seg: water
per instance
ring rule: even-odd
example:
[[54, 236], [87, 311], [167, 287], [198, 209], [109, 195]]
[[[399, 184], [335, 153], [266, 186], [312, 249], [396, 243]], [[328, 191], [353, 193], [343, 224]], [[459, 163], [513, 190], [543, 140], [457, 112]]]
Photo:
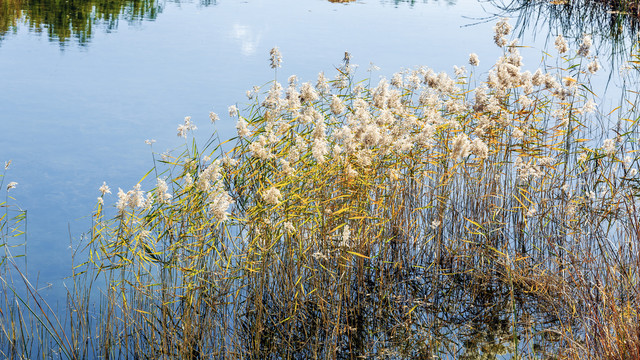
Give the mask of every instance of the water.
[[[501, 53], [491, 40], [495, 13], [502, 11], [494, 3], [474, 1], [438, 2], [369, 0], [343, 4], [320, 0], [285, 0], [277, 2], [251, 0], [206, 2], [120, 2], [110, 10], [82, 12], [75, 6], [94, 2], [67, 2], [73, 10], [55, 9], [45, 2], [33, 2], [29, 12], [11, 28], [10, 16], [0, 19], [0, 74], [0, 161], [13, 160], [5, 181], [17, 181], [20, 185], [10, 193], [21, 207], [28, 210], [28, 275], [59, 296], [65, 293], [61, 284], [70, 273], [72, 250], [91, 225], [91, 215], [103, 180], [111, 186], [113, 194], [106, 197], [107, 205], [115, 204], [117, 188], [130, 189], [152, 167], [152, 151], [160, 153], [185, 143], [176, 136], [176, 128], [188, 114], [198, 127], [197, 138], [204, 141], [215, 128], [223, 139], [235, 135], [235, 124], [226, 113], [228, 105], [235, 104], [242, 109], [246, 99], [244, 91], [272, 80], [275, 74], [269, 67], [268, 52], [275, 45], [283, 52], [284, 61], [276, 76], [283, 82], [291, 74], [297, 74], [301, 82], [314, 81], [320, 70], [333, 77], [345, 51], [349, 51], [361, 77], [366, 77], [370, 61], [381, 68], [371, 77], [389, 76], [398, 70], [422, 65], [451, 73], [454, 65], [465, 65], [471, 51], [480, 55], [480, 72], [485, 72]], [[532, 49], [524, 49], [526, 68], [535, 69], [541, 50], [547, 48], [548, 32], [537, 27], [522, 27], [521, 37]], [[208, 120], [210, 110], [219, 113], [222, 119], [214, 127]], [[601, 60], [606, 71], [616, 71], [607, 61], [607, 50], [603, 50]], [[518, 10], [529, 16], [540, 9], [525, 8]], [[33, 23], [47, 23], [38, 31]], [[152, 149], [145, 139], [156, 139]], [[558, 31], [554, 25], [549, 32], [554, 36]], [[515, 18], [520, 12], [509, 12]]]
[[476, 52], [486, 62], [497, 57], [498, 49], [491, 42], [491, 23], [467, 26], [488, 15], [476, 1], [422, 3], [370, 1], [342, 4], [325, 1], [282, 1], [276, 6], [267, 1], [252, 0], [247, 2], [229, 1], [210, 4], [169, 2], [148, 5], [158, 10], [138, 17], [121, 14], [115, 25], [97, 20], [88, 32], [63, 39], [30, 29], [29, 19], [18, 23], [14, 32], [6, 32], [0, 45], [0, 121], [2, 128], [0, 139], [1, 159], [14, 161], [5, 181], [17, 181], [20, 185], [10, 193], [21, 207], [28, 210], [28, 259], [30, 277], [39, 276], [42, 283], [57, 283], [70, 273], [70, 237], [76, 241], [90, 226], [99, 186], [105, 181], [115, 191], [107, 200], [115, 203], [117, 188], [130, 189], [152, 166], [151, 149], [143, 140], [156, 139], [153, 150], [159, 152], [177, 147], [182, 141], [175, 135], [177, 125], [189, 114], [199, 128], [198, 137], [205, 140], [214, 128], [207, 119], [210, 111], [218, 112], [223, 119], [215, 125], [222, 138], [234, 135], [234, 123], [226, 114], [228, 105], [246, 103], [245, 91], [272, 79], [274, 75], [268, 65], [268, 51], [278, 45], [285, 59], [277, 77], [283, 82], [290, 74], [297, 74], [301, 81], [314, 81], [320, 70], [332, 77], [346, 50], [352, 53], [354, 63], [362, 65], [358, 71], [364, 78], [370, 61], [382, 69], [372, 77], [387, 76], [403, 68], [427, 65], [438, 71], [451, 71], [454, 64], [465, 65], [469, 52]]

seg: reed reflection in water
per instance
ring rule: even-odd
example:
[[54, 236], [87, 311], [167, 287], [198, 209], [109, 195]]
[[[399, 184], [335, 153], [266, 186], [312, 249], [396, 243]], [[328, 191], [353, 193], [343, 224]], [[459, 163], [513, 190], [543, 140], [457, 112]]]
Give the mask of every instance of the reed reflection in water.
[[[566, 38], [578, 40], [586, 33], [601, 39], [601, 41], [596, 41], [595, 50], [606, 57], [610, 57], [614, 65], [628, 60], [629, 50], [637, 43], [640, 15], [637, 3], [632, 2], [580, 0], [574, 1], [561, 0], [547, 1], [515, 0], [510, 1], [492, 0], [492, 5], [501, 12], [501, 16], [516, 16], [515, 28], [521, 38], [526, 34], [546, 34], [550, 37], [562, 33]], [[549, 37], [548, 42], [554, 41]]]

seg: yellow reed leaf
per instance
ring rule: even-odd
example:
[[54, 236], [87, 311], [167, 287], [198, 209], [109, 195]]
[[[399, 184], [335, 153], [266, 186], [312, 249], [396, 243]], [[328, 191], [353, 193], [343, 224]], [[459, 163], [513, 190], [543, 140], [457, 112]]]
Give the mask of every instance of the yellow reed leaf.
[[347, 252], [347, 253], [360, 257], [368, 259], [370, 259], [370, 257], [368, 257], [362, 254], [356, 252], [348, 251]]
[[482, 229], [483, 227], [483, 226], [476, 222], [466, 217], [464, 217], [465, 219], [478, 227]]

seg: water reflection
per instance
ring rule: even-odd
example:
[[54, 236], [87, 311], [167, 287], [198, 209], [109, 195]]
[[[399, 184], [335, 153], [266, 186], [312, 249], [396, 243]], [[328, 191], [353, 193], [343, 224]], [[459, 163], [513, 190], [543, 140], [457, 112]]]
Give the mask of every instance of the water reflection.
[[[62, 47], [71, 40], [75, 38], [79, 45], [83, 46], [89, 43], [93, 35], [95, 28], [102, 28], [107, 32], [116, 30], [121, 20], [133, 24], [148, 20], [153, 20], [162, 12], [165, 2], [161, 0], [69, 0], [65, 1], [47, 0], [8, 0], [0, 2], [0, 40], [5, 37], [7, 33], [15, 33], [22, 22], [31, 31], [37, 33], [46, 33], [50, 41], [58, 41]], [[216, 0], [200, 0], [200, 5], [207, 6], [216, 4]]]
[[[398, 343], [397, 347], [417, 356], [433, 354], [433, 348], [428, 348], [432, 344], [444, 343], [456, 348], [455, 352], [462, 358], [474, 358], [481, 351], [484, 355], [503, 353], [514, 340], [514, 327], [517, 333], [530, 331], [536, 334], [552, 334], [555, 319], [549, 319], [548, 324], [541, 319], [532, 319], [531, 323], [544, 325], [530, 325], [529, 319], [543, 311], [536, 311], [535, 306], [541, 308], [547, 306], [543, 300], [528, 298], [526, 290], [518, 291], [504, 281], [489, 277], [485, 279], [463, 275], [442, 277], [447, 285], [444, 289], [428, 285], [433, 283], [427, 276], [416, 271], [398, 269], [379, 262], [366, 268], [374, 269], [388, 266], [381, 273], [394, 275], [401, 280], [394, 282], [398, 289], [407, 289], [404, 296], [397, 303], [406, 306], [390, 307], [397, 309], [397, 313], [387, 314], [375, 314], [372, 309], [376, 309], [375, 303], [390, 298], [381, 296], [373, 298], [367, 294], [373, 293], [384, 294], [393, 293], [391, 289], [378, 289], [377, 293], [375, 280], [359, 289], [352, 290], [358, 300], [362, 299], [363, 305], [348, 311], [348, 316], [357, 319], [371, 311], [369, 318], [376, 327], [371, 327], [372, 331], [379, 329], [394, 329], [389, 335], [390, 340]], [[50, 0], [29, 1], [9, 0], [8, 2], [0, 1], [0, 35], [13, 30], [19, 23], [24, 22], [35, 32], [47, 32], [50, 39], [64, 44], [76, 38], [79, 43], [83, 45], [91, 41], [92, 29], [99, 31], [103, 28], [108, 31], [117, 28], [120, 19], [134, 23], [146, 20], [153, 20], [165, 9], [161, 0], [120, 0], [86, 1], [70, 0], [59, 5]], [[234, 86], [246, 91], [245, 84], [237, 80], [229, 81], [215, 89], [209, 84], [193, 83], [180, 78], [181, 74], [188, 74], [183, 68], [195, 69], [198, 73], [197, 77], [209, 80], [207, 70], [212, 68], [225, 70], [214, 73], [227, 73], [231, 78], [246, 73], [255, 74], [252, 69], [243, 68], [246, 64], [236, 67], [229, 65], [242, 62], [231, 53], [217, 58], [212, 53], [192, 53], [191, 59], [206, 59], [206, 62], [189, 62], [187, 66], [182, 62], [167, 60], [161, 65], [154, 64], [145, 69], [148, 73], [163, 74], [155, 77], [172, 80], [165, 82], [135, 73], [135, 81], [142, 84], [147, 83], [148, 88], [134, 88], [142, 90], [120, 93], [123, 81], [103, 81], [107, 76], [95, 80], [103, 80], [100, 87], [106, 89], [101, 92], [86, 91], [83, 95], [88, 95], [78, 99], [78, 103], [92, 103], [105, 104], [104, 109], [119, 109], [129, 110], [121, 103], [142, 104], [148, 98], [156, 98], [151, 102], [161, 104], [170, 104], [165, 107], [157, 106], [166, 112], [172, 106], [177, 108], [178, 113], [185, 108], [196, 113], [197, 107], [189, 103], [169, 103], [169, 96], [158, 101], [162, 92], [153, 90], [176, 88], [176, 84], [190, 83], [189, 89], [180, 89], [189, 95], [184, 98], [200, 96], [200, 93], [206, 94], [216, 90], [215, 97], [222, 97], [224, 93], [233, 94], [240, 93]], [[231, 38], [241, 41], [242, 55], [261, 54], [260, 41], [271, 45], [281, 38], [261, 29], [261, 23], [254, 24], [245, 12], [238, 21], [246, 21], [246, 25], [234, 21], [232, 26], [223, 28], [232, 34]], [[337, 32], [350, 27], [332, 26], [333, 33], [325, 29], [328, 21], [336, 21], [334, 15], [326, 16], [319, 12], [313, 14], [313, 18], [323, 20], [322, 25], [310, 23], [308, 29], [316, 30], [317, 35], [321, 29], [327, 31], [319, 43], [347, 37]], [[397, 27], [389, 27], [384, 30], [394, 36], [400, 35], [407, 36], [402, 40], [409, 44], [417, 44], [420, 37], [410, 38], [418, 31], [410, 31], [406, 29], [417, 29], [425, 33], [431, 28], [412, 26], [411, 19], [401, 18], [407, 25], [401, 30], [405, 33], [396, 34], [388, 31]], [[385, 45], [385, 50], [402, 59], [403, 65], [415, 64], [417, 57], [407, 56], [419, 54], [419, 50], [412, 49], [406, 53], [389, 50], [390, 45]], [[392, 4], [405, 8], [427, 2], [423, 0], [364, 0], [377, 5], [381, 3]], [[109, 125], [115, 127], [125, 127], [130, 118], [113, 116], [114, 112], [105, 111], [105, 115], [100, 118], [103, 122], [112, 121]], [[161, 128], [159, 112], [151, 113], [155, 107], [142, 117], [152, 120], [144, 126]], [[536, 335], [534, 348], [544, 349], [548, 346], [553, 347], [551, 339]], [[339, 8], [347, 10], [357, 9], [357, 15], [370, 14], [370, 9], [358, 6], [331, 6], [332, 9]], [[63, 113], [59, 118], [67, 117], [76, 120], [94, 108], [81, 108], [77, 113]], [[304, 35], [305, 42], [295, 43], [289, 42], [284, 45], [290, 49], [304, 49], [305, 43], [315, 34]], [[225, 45], [223, 35], [211, 40], [212, 44], [209, 48], [218, 51]], [[17, 101], [13, 101], [11, 108], [15, 108], [12, 113], [5, 108], [5, 114], [21, 114], [25, 106], [20, 107]], [[310, 303], [306, 313], [311, 318], [323, 303]], [[324, 59], [305, 66], [313, 70], [322, 69]], [[114, 76], [125, 66], [102, 70], [110, 76]], [[433, 23], [439, 26], [438, 18], [421, 19], [420, 24]], [[506, 277], [504, 268], [496, 267], [491, 273], [503, 274], [502, 278]], [[366, 327], [358, 327], [362, 339], [367, 339]], [[423, 61], [433, 62], [436, 54], [424, 55]], [[109, 99], [101, 98], [94, 94], [119, 94]], [[59, 81], [50, 81], [48, 76], [34, 77], [50, 83], [63, 83]], [[65, 93], [54, 87], [47, 87], [49, 93]], [[362, 32], [372, 39], [384, 34]], [[80, 76], [74, 75], [79, 85], [87, 81]], [[238, 99], [225, 99], [219, 103], [226, 105]], [[130, 49], [122, 45], [122, 52], [115, 54], [120, 56]], [[429, 42], [429, 47], [444, 48], [444, 46]], [[449, 267], [443, 267], [441, 273], [451, 273]], [[284, 24], [286, 20], [274, 19], [271, 22]], [[70, 76], [76, 73], [77, 67], [69, 66], [74, 72], [69, 71]], [[514, 304], [517, 311], [517, 320], [513, 320]], [[200, 1], [202, 5], [212, 5], [216, 3]], [[117, 147], [109, 143], [102, 148], [113, 148]], [[153, 36], [165, 39], [166, 33]], [[362, 37], [360, 42], [368, 45], [367, 39]], [[95, 192], [95, 187], [91, 186], [87, 193]], [[275, 329], [283, 325], [276, 323], [271, 326]], [[134, 97], [138, 94], [149, 93], [144, 97]], [[120, 172], [122, 165], [104, 168], [117, 168]], [[327, 47], [317, 53], [328, 53]], [[444, 34], [433, 38], [443, 38], [447, 31], [443, 30]], [[142, 55], [153, 54], [140, 52], [141, 57], [136, 59], [143, 59]], [[101, 180], [88, 183], [100, 185]], [[46, 102], [48, 99], [37, 99], [38, 102]], [[74, 59], [68, 55], [65, 60], [70, 61]], [[384, 10], [390, 14], [389, 5]], [[110, 54], [112, 59], [118, 59], [114, 54]], [[146, 110], [148, 106], [136, 105]], [[210, 99], [200, 101], [208, 104]], [[106, 60], [104, 64], [115, 63]], [[132, 79], [131, 73], [124, 73]], [[324, 3], [318, 1], [322, 5], [327, 5], [328, 1]], [[262, 12], [259, 17], [267, 17]], [[167, 120], [172, 125], [175, 120]], [[354, 19], [345, 16], [350, 22]], [[129, 61], [134, 64], [142, 61]], [[138, 142], [142, 145], [143, 136]], [[465, 30], [471, 33], [479, 31]], [[462, 33], [456, 35], [462, 39]], [[163, 54], [157, 48], [157, 54]], [[454, 63], [445, 63], [448, 67]], [[272, 306], [278, 306], [277, 300]], [[103, 171], [98, 176], [105, 176]], [[383, 327], [379, 324], [392, 325]], [[391, 327], [398, 324], [405, 326]], [[175, 53], [185, 52], [181, 49]], [[170, 12], [168, 8], [164, 16]], [[360, 49], [359, 55], [365, 51]], [[20, 84], [17, 80], [12, 84]], [[225, 20], [217, 19], [219, 23]], [[192, 88], [194, 93], [188, 93]], [[359, 43], [354, 40], [351, 44]], [[366, 54], [363, 58], [368, 61]], [[225, 62], [225, 58], [232, 59]], [[20, 94], [12, 89], [15, 94]], [[454, 2], [443, 2], [449, 4]], [[575, 32], [580, 35], [580, 31]], [[56, 100], [60, 99], [52, 96]]]
[[602, 40], [596, 46], [599, 53], [610, 58], [615, 63], [626, 60], [629, 51], [638, 39], [639, 19], [638, 6], [628, 2], [598, 1], [582, 0], [572, 1], [562, 0], [544, 1], [522, 0], [514, 0], [507, 2], [500, 0], [491, 0], [492, 4], [504, 15], [517, 15], [516, 27], [521, 34], [547, 34], [551, 36], [561, 33], [568, 38], [579, 39], [585, 34], [590, 34]]
[[[401, 4], [407, 4], [411, 7], [412, 7], [417, 3], [429, 3], [429, 1], [427, 0], [384, 0], [384, 2], [388, 2], [390, 3], [392, 2], [397, 6]], [[436, 0], [432, 0], [431, 3], [439, 3], [441, 2], [447, 5], [454, 5], [456, 4], [456, 0], [446, 0], [442, 1]]]
[[250, 26], [238, 24], [234, 24], [231, 31], [231, 37], [239, 41], [240, 45], [241, 53], [246, 56], [252, 55], [255, 53], [261, 38], [259, 31], [254, 31], [252, 27]]

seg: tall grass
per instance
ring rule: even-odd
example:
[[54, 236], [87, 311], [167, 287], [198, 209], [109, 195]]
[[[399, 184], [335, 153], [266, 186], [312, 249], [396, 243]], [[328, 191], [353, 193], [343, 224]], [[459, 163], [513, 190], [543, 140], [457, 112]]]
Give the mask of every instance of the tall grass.
[[[504, 51], [484, 81], [467, 69], [457, 68], [454, 77], [425, 68], [404, 71], [376, 84], [371, 78], [358, 81], [348, 53], [332, 81], [320, 74], [314, 85], [289, 77], [286, 91], [277, 80], [247, 93], [251, 103], [242, 111], [230, 106], [230, 116], [237, 121], [238, 136], [222, 142], [215, 133], [202, 148], [193, 140], [172, 154], [165, 154], [131, 191], [119, 190], [114, 217], [104, 204], [112, 189], [102, 186], [86, 262], [73, 267], [79, 274], [70, 298], [69, 341], [76, 357], [129, 358], [228, 359], [487, 358], [508, 354], [513, 358], [639, 358], [640, 348], [638, 268], [639, 264], [637, 117], [634, 102], [609, 114], [595, 112], [589, 81], [598, 64], [588, 54], [588, 37], [577, 54], [563, 51], [550, 71], [523, 72], [518, 46], [505, 40], [511, 27], [503, 20], [496, 27], [495, 41]], [[195, 125], [187, 117], [177, 133], [188, 138]], [[272, 68], [279, 68], [280, 52], [272, 50]], [[98, 287], [98, 304], [92, 303], [91, 285]], [[153, 178], [154, 188], [145, 194], [141, 186]]]

